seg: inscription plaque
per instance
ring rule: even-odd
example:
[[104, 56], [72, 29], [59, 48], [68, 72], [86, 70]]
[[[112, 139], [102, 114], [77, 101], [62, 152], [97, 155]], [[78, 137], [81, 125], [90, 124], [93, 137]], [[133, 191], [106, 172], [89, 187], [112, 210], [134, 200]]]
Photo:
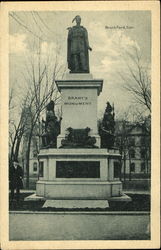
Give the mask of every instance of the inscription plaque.
[[56, 178], [100, 178], [100, 162], [98, 161], [57, 161], [56, 164]]

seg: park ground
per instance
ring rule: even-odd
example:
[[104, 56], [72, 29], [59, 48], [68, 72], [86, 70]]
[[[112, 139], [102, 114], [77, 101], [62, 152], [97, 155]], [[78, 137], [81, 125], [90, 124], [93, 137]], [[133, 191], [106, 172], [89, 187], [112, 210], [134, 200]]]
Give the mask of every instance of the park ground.
[[[69, 209], [49, 207], [47, 208], [42, 208], [45, 201], [24, 201], [25, 197], [35, 193], [35, 189], [25, 189], [21, 190], [19, 203], [15, 200], [11, 202], [10, 193], [9, 194], [9, 206], [10, 214], [9, 219], [10, 227], [10, 232], [9, 236], [10, 240], [78, 240], [150, 240], [150, 229], [149, 225], [150, 221], [150, 180], [133, 180], [123, 183], [124, 191], [132, 200], [131, 202], [119, 202], [109, 201], [109, 208], [99, 209], [101, 208], [85, 208], [81, 209], [79, 208]], [[136, 185], [136, 183], [140, 183], [140, 185]]]
[[[132, 202], [115, 202], [113, 201], [109, 202], [110, 207], [109, 205], [108, 211], [149, 211], [150, 209], [150, 178], [146, 178], [149, 176], [134, 175], [130, 181], [127, 175], [125, 181], [124, 181], [122, 177], [123, 188], [123, 192], [129, 196], [132, 200]], [[45, 210], [53, 211], [54, 209], [42, 208], [44, 201], [24, 201], [25, 197], [26, 197], [34, 193], [35, 194], [37, 177], [31, 177], [30, 180], [30, 185], [28, 189], [25, 188], [26, 186], [26, 179], [24, 178], [24, 189], [21, 190], [19, 203], [18, 204], [15, 200], [11, 202], [10, 195], [9, 193], [9, 208], [11, 211], [16, 210], [22, 210], [41, 211], [47, 209]]]
[[23, 190], [22, 192], [21, 190], [19, 202], [17, 202], [15, 198], [12, 202], [9, 195], [9, 210], [12, 211], [68, 211], [100, 211], [150, 211], [150, 194], [146, 191], [125, 191], [125, 195], [126, 193], [132, 200], [131, 202], [123, 201], [120, 202], [116, 201], [109, 201], [109, 208], [93, 208], [95, 209], [90, 208], [86, 208], [82, 209], [78, 208], [72, 209], [56, 208], [52, 207], [46, 208], [42, 208], [43, 205], [45, 201], [25, 201], [24, 199], [28, 196], [35, 193], [35, 191], [33, 190]]

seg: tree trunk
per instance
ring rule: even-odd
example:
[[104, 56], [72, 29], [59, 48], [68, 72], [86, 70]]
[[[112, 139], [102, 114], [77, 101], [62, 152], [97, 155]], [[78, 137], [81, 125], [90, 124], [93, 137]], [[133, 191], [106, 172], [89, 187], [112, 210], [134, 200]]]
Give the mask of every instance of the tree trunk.
[[123, 157], [124, 163], [124, 174], [123, 172], [124, 178], [124, 182], [126, 179], [126, 154], [124, 150], [124, 159]]
[[131, 157], [129, 152], [129, 181], [131, 181]]
[[10, 154], [11, 163], [14, 159], [13, 160], [14, 156], [14, 150], [17, 136], [17, 131], [14, 137], [14, 138], [11, 149], [11, 156]]
[[146, 151], [145, 159], [146, 171], [148, 175], [149, 171], [148, 166], [149, 168], [148, 163], [148, 156], [147, 152], [148, 148]]
[[17, 138], [16, 146], [14, 154], [14, 158], [17, 160], [18, 160], [19, 150], [20, 145], [22, 136], [21, 136]]
[[32, 129], [28, 139], [28, 142], [26, 156], [26, 187], [28, 190], [29, 186], [29, 172], [30, 158], [30, 149], [31, 145], [32, 133]]
[[120, 182], [122, 179], [122, 156], [120, 159], [120, 172], [119, 177], [120, 175]]

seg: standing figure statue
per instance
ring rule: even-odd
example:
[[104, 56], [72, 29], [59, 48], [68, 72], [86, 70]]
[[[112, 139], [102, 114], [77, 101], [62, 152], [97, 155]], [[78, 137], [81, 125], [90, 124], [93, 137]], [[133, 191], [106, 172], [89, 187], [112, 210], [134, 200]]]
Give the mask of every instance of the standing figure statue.
[[42, 147], [49, 148], [56, 148], [57, 136], [59, 135], [60, 131], [60, 124], [61, 118], [59, 122], [56, 116], [54, 109], [55, 105], [54, 101], [51, 100], [46, 107], [47, 111], [46, 116], [46, 121], [41, 121], [45, 124], [44, 133], [42, 135]]
[[106, 148], [112, 148], [114, 145], [114, 139], [115, 125], [115, 121], [114, 119], [115, 115], [114, 111], [114, 107], [111, 106], [109, 102], [107, 102], [107, 104], [104, 115], [101, 125], [100, 131], [101, 139], [101, 147]]
[[87, 29], [80, 25], [81, 21], [81, 18], [78, 14], [73, 20], [72, 22], [76, 21], [76, 25], [68, 28], [68, 42], [67, 54], [68, 68], [70, 69], [70, 73], [89, 73], [89, 57], [88, 50], [92, 51], [91, 50], [93, 49], [89, 46]]

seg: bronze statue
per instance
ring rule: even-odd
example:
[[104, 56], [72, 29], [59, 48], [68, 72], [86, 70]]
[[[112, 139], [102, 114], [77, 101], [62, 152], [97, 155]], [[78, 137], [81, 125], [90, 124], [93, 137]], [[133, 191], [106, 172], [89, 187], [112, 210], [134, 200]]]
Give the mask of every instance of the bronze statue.
[[61, 148], [97, 148], [97, 146], [95, 146], [96, 140], [97, 139], [93, 136], [89, 136], [88, 133], [89, 133], [91, 129], [87, 127], [88, 128], [82, 129], [74, 129], [70, 127], [67, 129], [67, 133], [65, 139], [64, 138], [61, 142], [62, 145]]
[[92, 51], [91, 50], [93, 49], [89, 46], [87, 29], [80, 25], [81, 21], [81, 18], [78, 14], [73, 20], [72, 22], [76, 21], [76, 25], [72, 27], [68, 28], [68, 42], [67, 54], [68, 68], [70, 69], [70, 73], [89, 73], [89, 59], [88, 50]]
[[50, 101], [50, 102], [46, 107], [47, 111], [46, 116], [46, 121], [42, 121], [45, 125], [44, 130], [45, 130], [43, 134], [42, 135], [42, 147], [47, 148], [56, 148], [57, 136], [59, 135], [60, 131], [60, 124], [61, 118], [59, 122], [56, 116], [54, 109], [55, 105], [54, 101]]
[[104, 115], [101, 125], [100, 129], [101, 143], [101, 147], [104, 148], [112, 148], [114, 145], [114, 141], [115, 123], [115, 116], [114, 109], [108, 101], [107, 104]]

